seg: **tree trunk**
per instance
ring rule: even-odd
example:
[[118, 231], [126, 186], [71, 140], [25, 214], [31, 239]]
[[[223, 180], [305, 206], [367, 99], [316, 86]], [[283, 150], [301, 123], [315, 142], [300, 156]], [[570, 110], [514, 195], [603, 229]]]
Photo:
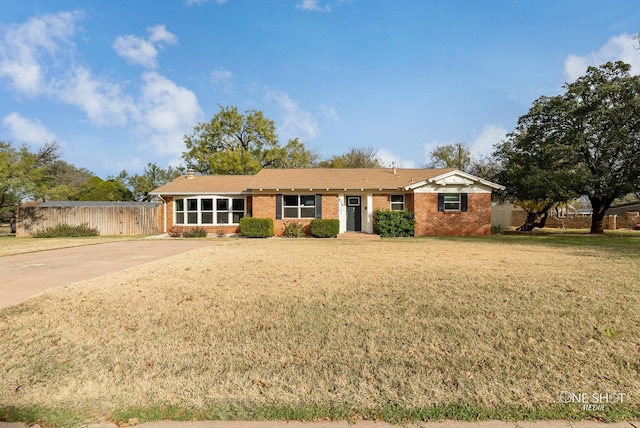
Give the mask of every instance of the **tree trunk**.
[[607, 198], [589, 197], [592, 207], [592, 221], [590, 233], [595, 234], [600, 234], [604, 233], [604, 219], [606, 210], [608, 209], [613, 201], [611, 198]]
[[558, 202], [552, 202], [539, 211], [527, 211], [527, 216], [524, 224], [516, 229], [518, 231], [525, 231], [529, 232], [534, 230], [536, 227], [541, 228], [545, 226], [548, 216], [548, 212], [559, 204]]

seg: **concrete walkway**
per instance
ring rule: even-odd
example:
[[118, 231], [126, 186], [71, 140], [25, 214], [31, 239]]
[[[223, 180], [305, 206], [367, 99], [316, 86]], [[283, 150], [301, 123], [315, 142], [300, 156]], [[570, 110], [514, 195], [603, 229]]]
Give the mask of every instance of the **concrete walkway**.
[[[316, 422], [283, 421], [210, 421], [184, 422], [163, 421], [159, 422], [143, 423], [135, 426], [142, 428], [282, 428], [392, 428], [401, 426], [408, 427], [443, 428], [640, 428], [640, 424], [636, 422], [624, 422], [608, 424], [592, 421], [536, 421], [516, 422], [488, 421], [472, 422], [450, 421], [419, 423], [400, 425], [377, 421], [354, 421]], [[27, 425], [20, 423], [0, 423], [0, 428], [26, 428]], [[90, 428], [116, 428], [118, 425], [102, 423], [104, 424], [85, 425]], [[134, 425], [125, 424], [121, 426], [134, 426]], [[37, 423], [34, 427], [40, 427]]]
[[0, 309], [17, 304], [36, 294], [46, 291], [47, 289], [97, 277], [198, 248], [215, 244], [210, 240], [182, 240], [156, 239], [150, 240], [122, 241], [22, 254], [12, 256], [0, 257]]

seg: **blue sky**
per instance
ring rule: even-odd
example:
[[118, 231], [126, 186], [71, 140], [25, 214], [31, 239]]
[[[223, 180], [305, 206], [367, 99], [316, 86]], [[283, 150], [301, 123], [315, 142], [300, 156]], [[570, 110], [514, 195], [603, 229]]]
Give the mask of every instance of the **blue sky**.
[[36, 148], [53, 140], [62, 145], [64, 159], [104, 178], [125, 169], [131, 173], [140, 172], [149, 161], [161, 166], [178, 165], [184, 148], [183, 138], [199, 122], [209, 121], [221, 106], [234, 105], [241, 111], [256, 109], [275, 121], [282, 145], [295, 136], [325, 157], [342, 153], [353, 147], [373, 146], [387, 163], [405, 167], [423, 167], [434, 146], [456, 142], [468, 143], [475, 155], [491, 153], [491, 146], [503, 139], [538, 96], [560, 94], [563, 84], [583, 74], [588, 66], [621, 59], [632, 64], [634, 72], [640, 71], [640, 52], [633, 37], [640, 28], [640, 10], [636, 0], [503, 0], [164, 0], [117, 0], [103, 1], [69, 0], [0, 0], [0, 139]]

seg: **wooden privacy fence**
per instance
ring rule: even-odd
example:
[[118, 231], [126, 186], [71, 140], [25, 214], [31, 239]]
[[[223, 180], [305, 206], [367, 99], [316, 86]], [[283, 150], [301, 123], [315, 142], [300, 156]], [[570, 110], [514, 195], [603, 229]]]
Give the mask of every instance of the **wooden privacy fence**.
[[87, 225], [98, 230], [100, 235], [143, 235], [158, 234], [162, 224], [161, 204], [145, 202], [90, 202], [53, 201], [40, 204], [26, 204], [18, 208], [16, 236], [28, 236], [38, 231], [61, 224], [67, 224], [73, 226]]

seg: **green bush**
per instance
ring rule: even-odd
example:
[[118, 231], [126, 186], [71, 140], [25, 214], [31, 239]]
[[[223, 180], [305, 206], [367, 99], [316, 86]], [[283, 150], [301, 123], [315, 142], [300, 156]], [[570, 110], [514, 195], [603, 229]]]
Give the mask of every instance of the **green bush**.
[[415, 222], [414, 213], [406, 210], [401, 211], [395, 210], [374, 210], [374, 231], [382, 237], [410, 237], [414, 236]]
[[183, 232], [182, 235], [183, 238], [206, 238], [208, 235], [207, 231], [203, 228], [199, 227], [193, 227], [195, 228], [188, 229]]
[[296, 238], [303, 237], [305, 236], [304, 229], [304, 225], [300, 223], [294, 222], [285, 222], [284, 224], [283, 237]]
[[491, 228], [491, 233], [493, 234], [500, 235], [504, 232], [505, 228], [501, 225], [492, 225]]
[[313, 219], [310, 223], [310, 231], [313, 237], [321, 238], [336, 237], [339, 232], [339, 220], [335, 219]]
[[240, 232], [242, 236], [258, 238], [272, 237], [274, 233], [274, 227], [273, 220], [268, 218], [263, 218], [243, 217], [240, 221]]
[[72, 237], [83, 237], [98, 236], [99, 232], [97, 228], [90, 228], [86, 223], [79, 226], [74, 226], [66, 224], [60, 224], [35, 232], [32, 236], [35, 238], [49, 238]]

